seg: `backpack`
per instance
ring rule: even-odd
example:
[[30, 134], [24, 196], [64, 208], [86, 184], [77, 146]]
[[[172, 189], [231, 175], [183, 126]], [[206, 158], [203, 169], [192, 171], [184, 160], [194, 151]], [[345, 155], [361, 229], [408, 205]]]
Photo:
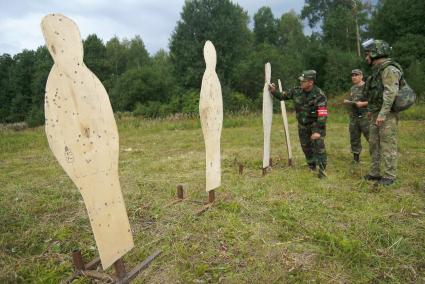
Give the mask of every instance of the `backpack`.
[[391, 110], [395, 112], [400, 112], [405, 110], [411, 107], [415, 102], [417, 98], [417, 96], [414, 90], [409, 86], [404, 77], [402, 68], [399, 64], [393, 61], [391, 61], [386, 64], [380, 68], [379, 73], [388, 66], [391, 65], [397, 68], [401, 73], [401, 78], [399, 84], [399, 90], [397, 95], [392, 106]]
[[395, 99], [393, 105], [391, 109], [395, 112], [400, 112], [405, 110], [409, 108], [415, 103], [417, 96], [414, 90], [408, 85], [402, 74], [402, 77], [400, 81], [400, 86], [398, 94]]

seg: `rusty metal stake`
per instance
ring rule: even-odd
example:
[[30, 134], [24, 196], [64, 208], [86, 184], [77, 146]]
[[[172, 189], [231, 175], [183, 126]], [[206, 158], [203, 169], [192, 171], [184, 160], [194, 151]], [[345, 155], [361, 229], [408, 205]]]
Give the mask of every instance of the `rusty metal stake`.
[[288, 159], [288, 166], [293, 166], [293, 160], [292, 159]]
[[182, 185], [178, 185], [177, 188], [177, 198], [180, 199], [184, 199], [184, 192], [183, 187]]
[[208, 203], [213, 203], [215, 200], [215, 192], [214, 190], [210, 190], [208, 193]]
[[244, 166], [241, 164], [239, 164], [239, 175], [242, 175], [243, 174]]
[[124, 263], [121, 257], [118, 260], [114, 262], [113, 267], [114, 265], [115, 272], [117, 279], [117, 283], [128, 283], [128, 281], [126, 278], [127, 275]]
[[72, 252], [72, 257], [74, 266], [74, 270], [76, 271], [80, 271], [85, 269], [85, 267], [81, 252], [79, 249], [77, 249]]

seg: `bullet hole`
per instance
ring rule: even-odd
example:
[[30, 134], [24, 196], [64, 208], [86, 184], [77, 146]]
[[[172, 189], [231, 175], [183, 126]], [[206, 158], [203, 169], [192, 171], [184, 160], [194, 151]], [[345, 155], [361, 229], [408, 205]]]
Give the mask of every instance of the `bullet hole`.
[[88, 139], [90, 136], [90, 128], [84, 128], [84, 134]]

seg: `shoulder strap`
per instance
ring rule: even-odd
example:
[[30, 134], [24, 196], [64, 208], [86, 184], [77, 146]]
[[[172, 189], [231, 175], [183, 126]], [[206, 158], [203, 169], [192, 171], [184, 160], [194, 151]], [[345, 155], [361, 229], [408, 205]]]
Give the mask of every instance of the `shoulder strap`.
[[383, 70], [387, 67], [389, 66], [393, 66], [397, 68], [400, 71], [401, 75], [399, 83], [400, 83], [400, 88], [404, 85], [406, 84], [406, 80], [405, 82], [403, 71], [401, 65], [396, 62], [392, 60], [390, 60], [388, 61], [383, 63], [380, 67], [377, 73], [379, 76]]

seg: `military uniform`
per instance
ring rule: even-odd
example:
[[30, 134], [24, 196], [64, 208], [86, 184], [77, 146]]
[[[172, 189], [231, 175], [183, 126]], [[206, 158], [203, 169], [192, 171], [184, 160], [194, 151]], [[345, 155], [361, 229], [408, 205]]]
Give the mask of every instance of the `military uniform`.
[[[369, 140], [369, 121], [367, 117], [367, 108], [358, 108], [354, 103], [350, 105], [349, 124], [349, 132], [350, 136], [351, 152], [354, 154], [359, 155], [362, 149], [361, 140], [361, 133], [368, 142]], [[359, 86], [353, 85], [350, 90], [349, 100], [353, 102], [357, 102], [362, 100], [362, 95], [364, 84]]]
[[[323, 91], [315, 85], [310, 92], [305, 92], [299, 87], [288, 90], [281, 93], [279, 92], [271, 93], [274, 97], [280, 100], [288, 100], [292, 99], [294, 101], [296, 116], [298, 123], [298, 132], [301, 145], [303, 151], [310, 168], [315, 168], [317, 164], [322, 171], [326, 168], [327, 160], [324, 138], [326, 135], [327, 105], [327, 99]], [[314, 78], [315, 80], [315, 70], [304, 71], [304, 75], [300, 78], [310, 79], [313, 75], [309, 75], [314, 72]], [[319, 133], [321, 137], [315, 140], [310, 139], [313, 133]]]
[[[364, 96], [368, 101], [368, 110], [371, 114], [370, 123], [370, 132], [369, 143], [372, 159], [372, 161], [369, 175], [372, 177], [380, 177], [380, 168], [381, 160], [383, 163], [383, 179], [393, 180], [396, 178], [397, 158], [397, 132], [398, 114], [391, 110], [394, 100], [398, 93], [400, 80], [402, 73], [400, 65], [388, 58], [382, 62], [372, 67], [372, 75], [368, 78], [364, 92]], [[379, 128], [375, 123], [378, 116], [385, 119], [382, 125]]]

